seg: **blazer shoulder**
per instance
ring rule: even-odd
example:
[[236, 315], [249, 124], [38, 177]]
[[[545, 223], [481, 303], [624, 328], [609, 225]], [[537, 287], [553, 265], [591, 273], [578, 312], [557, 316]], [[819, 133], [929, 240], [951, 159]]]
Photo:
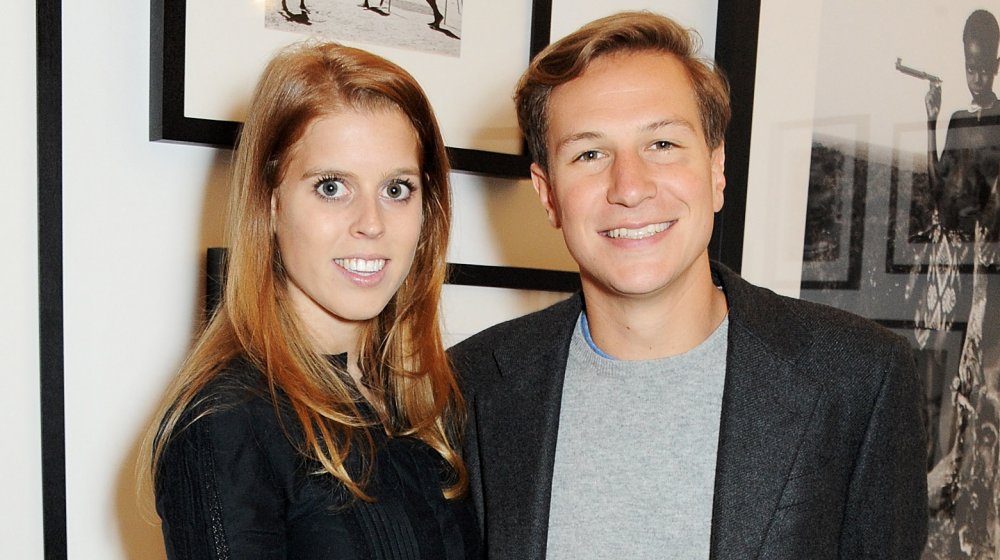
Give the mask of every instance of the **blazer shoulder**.
[[752, 285], [737, 277], [729, 276], [724, 285], [730, 304], [731, 340], [752, 337], [801, 370], [808, 370], [819, 377], [829, 379], [844, 376], [855, 379], [859, 377], [877, 378], [888, 369], [895, 366], [912, 368], [912, 353], [909, 343], [902, 337], [868, 319], [827, 305], [779, 295], [770, 290]]
[[873, 321], [850, 312], [815, 302], [776, 296], [785, 300], [790, 311], [796, 315], [801, 323], [808, 326], [821, 340], [827, 340], [833, 343], [843, 341], [865, 348], [870, 347], [875, 348], [910, 347], [904, 338]]
[[823, 304], [780, 295], [768, 289], [751, 284], [727, 269], [720, 267], [716, 271], [729, 301], [731, 322], [771, 342], [785, 341], [794, 344], [800, 339], [802, 343], [810, 345], [827, 341], [854, 341], [862, 347], [907, 344], [901, 337], [872, 321], [852, 313]]

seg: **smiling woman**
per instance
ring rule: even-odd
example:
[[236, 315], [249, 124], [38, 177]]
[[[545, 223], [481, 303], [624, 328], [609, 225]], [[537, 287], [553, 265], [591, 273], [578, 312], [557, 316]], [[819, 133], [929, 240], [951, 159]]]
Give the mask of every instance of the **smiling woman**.
[[424, 93], [410, 75], [392, 63], [364, 51], [333, 44], [305, 44], [284, 51], [269, 63], [258, 85], [235, 154], [229, 217], [230, 255], [224, 300], [193, 347], [147, 437], [146, 453], [169, 558], [465, 559], [478, 556], [478, 532], [471, 506], [465, 501], [466, 473], [456, 448], [464, 405], [443, 350], [437, 317], [450, 219], [448, 168], [441, 136]]

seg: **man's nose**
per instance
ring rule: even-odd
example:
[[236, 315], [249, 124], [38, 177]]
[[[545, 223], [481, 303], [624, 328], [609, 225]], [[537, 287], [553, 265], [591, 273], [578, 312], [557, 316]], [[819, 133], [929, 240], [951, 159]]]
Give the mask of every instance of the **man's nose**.
[[612, 164], [611, 184], [608, 190], [608, 202], [628, 207], [633, 207], [654, 196], [656, 191], [655, 183], [649, 172], [649, 163], [645, 161], [637, 154], [618, 154]]

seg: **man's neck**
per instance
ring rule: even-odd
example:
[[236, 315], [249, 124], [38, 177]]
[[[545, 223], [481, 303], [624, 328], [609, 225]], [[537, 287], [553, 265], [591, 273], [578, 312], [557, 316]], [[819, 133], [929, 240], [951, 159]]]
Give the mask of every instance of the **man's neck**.
[[584, 280], [583, 290], [590, 333], [594, 342], [601, 350], [618, 359], [633, 360], [653, 359], [679, 355], [701, 344], [721, 323], [728, 311], [725, 295], [713, 284], [706, 257], [703, 266], [699, 263], [658, 292], [642, 296], [634, 296], [612, 293]]

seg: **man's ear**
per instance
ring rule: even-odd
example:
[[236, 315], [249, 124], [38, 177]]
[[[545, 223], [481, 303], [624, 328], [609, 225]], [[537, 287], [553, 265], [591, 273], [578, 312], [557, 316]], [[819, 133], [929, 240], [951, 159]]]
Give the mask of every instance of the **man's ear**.
[[532, 163], [530, 167], [530, 174], [533, 186], [547, 215], [548, 220], [553, 227], [557, 229], [561, 227], [556, 199], [552, 190], [552, 186], [546, 172], [536, 163]]
[[724, 142], [722, 142], [712, 151], [711, 158], [711, 179], [712, 185], [713, 207], [715, 212], [719, 212], [722, 208], [724, 204], [724, 190], [726, 185], [725, 168], [725, 147]]

